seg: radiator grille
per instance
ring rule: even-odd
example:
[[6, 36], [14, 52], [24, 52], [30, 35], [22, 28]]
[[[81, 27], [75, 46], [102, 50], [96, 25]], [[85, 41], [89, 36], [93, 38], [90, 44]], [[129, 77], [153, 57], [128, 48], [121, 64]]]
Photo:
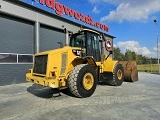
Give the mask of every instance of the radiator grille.
[[46, 55], [43, 55], [39, 56], [35, 56], [35, 60], [34, 65], [33, 73], [44, 74], [46, 74], [47, 62], [48, 56]]
[[67, 60], [67, 53], [65, 52], [66, 53], [62, 53], [61, 56], [62, 60], [61, 61], [61, 70], [60, 74], [64, 74], [66, 70]]

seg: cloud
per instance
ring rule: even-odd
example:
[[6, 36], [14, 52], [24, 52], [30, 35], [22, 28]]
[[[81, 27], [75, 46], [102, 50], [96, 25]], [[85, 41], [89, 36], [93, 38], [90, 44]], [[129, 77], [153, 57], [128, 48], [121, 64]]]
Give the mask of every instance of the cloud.
[[[158, 43], [158, 50], [160, 53], [160, 43]], [[157, 44], [154, 48], [153, 46], [153, 50], [157, 51]]]
[[[111, 12], [107, 15], [101, 18], [102, 23], [103, 22], [108, 21], [116, 21], [122, 23], [120, 22], [127, 21], [137, 21], [146, 22], [151, 14], [155, 13], [160, 11], [160, 6], [159, 8], [160, 0], [99, 0], [98, 2], [103, 2], [105, 3], [114, 5], [116, 8], [115, 10], [109, 11]], [[97, 3], [97, 1], [98, 0], [89, 0], [89, 2], [93, 3]]]
[[114, 46], [116, 46], [121, 49], [122, 53], [125, 53], [127, 49], [135, 52], [138, 54], [142, 54], [143, 56], [152, 57], [156, 57], [156, 52], [152, 52], [146, 47], [144, 47], [140, 46], [139, 42], [137, 41], [125, 41], [123, 42], [119, 42]]
[[116, 47], [118, 46], [115, 44], [113, 44], [114, 49]]
[[97, 14], [98, 13], [100, 13], [100, 9], [99, 11], [95, 5], [92, 11], [93, 12]]

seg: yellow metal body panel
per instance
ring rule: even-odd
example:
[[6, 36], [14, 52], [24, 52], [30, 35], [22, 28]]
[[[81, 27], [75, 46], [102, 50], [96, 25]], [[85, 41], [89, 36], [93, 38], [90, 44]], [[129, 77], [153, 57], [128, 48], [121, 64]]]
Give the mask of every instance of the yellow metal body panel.
[[95, 62], [92, 57], [88, 57], [82, 58], [74, 53], [73, 50], [81, 51], [81, 49], [76, 47], [65, 46], [65, 47], [57, 49], [39, 53], [34, 55], [36, 56], [47, 55], [48, 57], [46, 70], [46, 74], [43, 74], [33, 73], [34, 65], [33, 68], [29, 70], [30, 72], [26, 74], [26, 80], [38, 84], [45, 86], [48, 86], [53, 88], [57, 88], [66, 87], [67, 85], [67, 79], [70, 72], [76, 65], [82, 64], [86, 64], [86, 63], [90, 64], [95, 67], [95, 70], [97, 70], [97, 66], [101, 67], [100, 68], [100, 73], [107, 72], [113, 72], [114, 67], [117, 62], [118, 61], [113, 61], [112, 58], [107, 58], [109, 59], [99, 62]]
[[48, 78], [44, 77], [33, 76], [32, 73], [27, 73], [26, 76], [26, 80], [30, 82], [35, 82], [33, 83], [39, 84], [44, 86], [48, 86], [53, 88], [57, 88], [59, 85], [57, 85], [61, 83], [58, 82], [53, 78], [48, 79], [50, 78], [46, 79]]
[[112, 60], [112, 58], [110, 57], [108, 57], [106, 61], [105, 59], [102, 66], [102, 71], [105, 72], [113, 72], [115, 65], [119, 62], [117, 61]]
[[[66, 81], [68, 77], [69, 73], [74, 67], [76, 65], [84, 63], [82, 59], [77, 59], [81, 57], [75, 55], [72, 50], [74, 49], [78, 50], [82, 50], [79, 48], [66, 46], [66, 47], [61, 48], [44, 52], [42, 52], [34, 55], [37, 56], [44, 55], [48, 55], [48, 59], [47, 63], [46, 74], [39, 74], [33, 73], [33, 70], [30, 70], [30, 73], [27, 73], [26, 76], [26, 80], [38, 84], [45, 86], [49, 86], [53, 88], [58, 88], [67, 86], [66, 85]], [[34, 66], [33, 67], [34, 69]]]

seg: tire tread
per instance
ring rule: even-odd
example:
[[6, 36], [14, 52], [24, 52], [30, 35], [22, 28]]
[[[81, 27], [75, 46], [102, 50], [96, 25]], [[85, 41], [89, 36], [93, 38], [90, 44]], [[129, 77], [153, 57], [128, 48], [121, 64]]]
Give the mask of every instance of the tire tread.
[[70, 86], [68, 86], [72, 94], [78, 97], [83, 97], [79, 94], [78, 90], [77, 85], [76, 79], [77, 81], [78, 74], [82, 67], [86, 66], [88, 64], [82, 64], [75, 66], [75, 67], [71, 72], [69, 76], [68, 85]]

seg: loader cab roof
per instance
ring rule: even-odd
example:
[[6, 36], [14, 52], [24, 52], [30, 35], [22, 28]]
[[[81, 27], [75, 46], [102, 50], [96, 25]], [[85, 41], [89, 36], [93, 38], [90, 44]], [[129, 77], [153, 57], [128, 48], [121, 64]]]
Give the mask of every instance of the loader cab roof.
[[83, 30], [79, 30], [79, 32], [89, 32], [94, 33], [100, 35], [100, 33], [96, 31], [89, 29], [81, 29]]

